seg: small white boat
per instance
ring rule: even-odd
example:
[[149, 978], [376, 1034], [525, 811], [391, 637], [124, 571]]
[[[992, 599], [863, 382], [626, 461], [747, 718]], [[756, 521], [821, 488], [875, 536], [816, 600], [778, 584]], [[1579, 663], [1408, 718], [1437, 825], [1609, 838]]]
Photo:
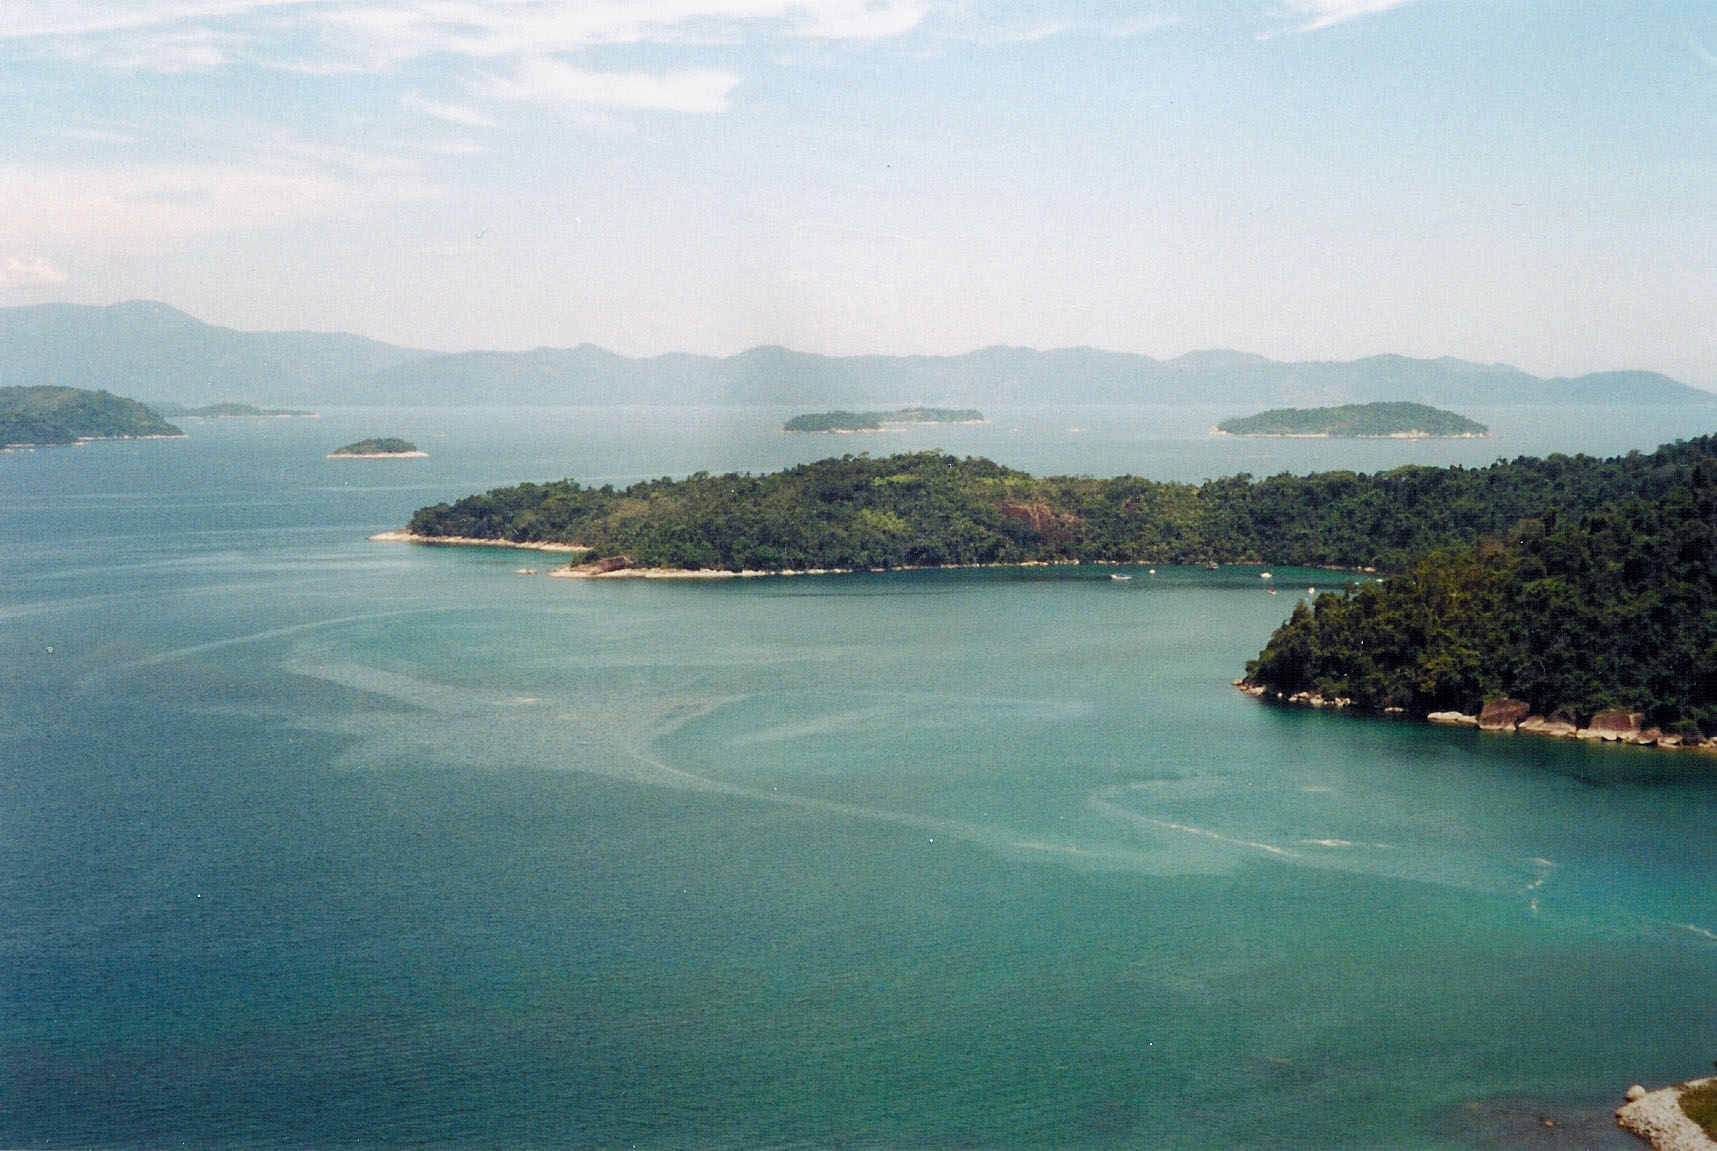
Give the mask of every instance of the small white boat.
[[533, 568], [520, 568], [515, 571], [515, 575], [528, 576], [537, 574], [537, 569]]
[[1129, 574], [1111, 573], [1110, 579], [1116, 581], [1130, 581], [1133, 577]]
[[1260, 578], [1264, 580], [1270, 580], [1274, 577], [1271, 572], [1265, 571], [1260, 573]]

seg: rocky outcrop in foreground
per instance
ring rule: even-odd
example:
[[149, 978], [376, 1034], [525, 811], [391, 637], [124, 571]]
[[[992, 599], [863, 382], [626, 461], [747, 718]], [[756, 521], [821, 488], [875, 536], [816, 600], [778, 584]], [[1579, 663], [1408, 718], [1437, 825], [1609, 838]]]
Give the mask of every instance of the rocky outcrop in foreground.
[[1711, 1079], [1702, 1079], [1649, 1092], [1637, 1085], [1627, 1092], [1629, 1102], [1616, 1112], [1618, 1125], [1649, 1142], [1656, 1151], [1717, 1151], [1717, 1144], [1682, 1111], [1679, 1097], [1684, 1089], [1709, 1083]]
[[1524, 720], [1530, 717], [1531, 708], [1529, 704], [1523, 701], [1505, 698], [1487, 702], [1478, 717], [1477, 724], [1480, 730], [1491, 731], [1512, 731]]
[[1565, 711], [1554, 712], [1548, 717], [1528, 714], [1530, 705], [1518, 700], [1502, 699], [1487, 703], [1477, 722], [1481, 730], [1512, 731], [1668, 748], [1693, 748], [1710, 746], [1710, 742], [1701, 737], [1665, 731], [1655, 726], [1645, 726], [1643, 712], [1608, 710], [1595, 713], [1585, 727], [1578, 726], [1572, 714]]

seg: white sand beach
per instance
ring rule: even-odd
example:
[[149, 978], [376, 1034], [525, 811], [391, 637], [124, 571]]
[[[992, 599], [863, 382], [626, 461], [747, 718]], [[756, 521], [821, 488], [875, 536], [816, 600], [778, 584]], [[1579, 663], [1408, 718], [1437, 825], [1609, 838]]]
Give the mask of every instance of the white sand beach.
[[581, 553], [589, 549], [576, 545], [551, 542], [515, 542], [485, 538], [427, 536], [400, 529], [376, 533], [367, 538], [372, 541], [383, 542], [398, 542], [434, 545], [495, 547], [574, 554]]

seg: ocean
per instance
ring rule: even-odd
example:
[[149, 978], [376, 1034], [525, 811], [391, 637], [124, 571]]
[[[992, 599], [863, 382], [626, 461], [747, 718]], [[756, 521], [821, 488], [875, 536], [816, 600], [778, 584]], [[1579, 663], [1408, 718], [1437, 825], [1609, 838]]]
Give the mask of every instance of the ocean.
[[[707, 470], [767, 470], [828, 454], [941, 447], [1033, 471], [1174, 478], [1459, 463], [1556, 451], [1613, 454], [1714, 430], [1711, 410], [1477, 410], [1493, 439], [1444, 441], [1240, 440], [1205, 434], [1226, 410], [1044, 407], [991, 412], [991, 424], [836, 437], [783, 436], [776, 409], [336, 409], [315, 420], [185, 421], [188, 437], [0, 454], [0, 1139], [8, 1147], [1138, 1148], [1636, 1146], [1612, 1124], [1623, 1089], [1701, 1075], [1717, 1050], [1717, 760], [1265, 707], [1228, 686], [1300, 596], [1344, 576], [1275, 567], [1272, 597], [1254, 568], [1025, 569], [716, 581], [550, 580], [552, 555], [369, 542], [422, 506], [501, 484], [572, 477], [596, 484]], [[327, 450], [366, 435], [404, 435], [429, 453], [422, 461], [327, 461]]]

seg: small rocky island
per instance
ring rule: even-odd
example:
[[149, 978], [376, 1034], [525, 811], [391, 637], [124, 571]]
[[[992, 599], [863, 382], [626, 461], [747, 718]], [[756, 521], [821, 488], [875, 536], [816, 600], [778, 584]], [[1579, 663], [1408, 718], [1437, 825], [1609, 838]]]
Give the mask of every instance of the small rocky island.
[[1255, 415], [1222, 421], [1212, 431], [1217, 434], [1244, 436], [1363, 438], [1471, 438], [1488, 436], [1488, 427], [1458, 414], [1419, 403], [1403, 402], [1378, 402], [1305, 409], [1290, 408], [1269, 410]]
[[328, 454], [329, 459], [378, 459], [423, 458], [428, 454], [421, 451], [410, 441], [393, 437], [364, 439], [338, 448]]
[[56, 386], [26, 386], [22, 387], [0, 387], [0, 447], [22, 447], [71, 444], [96, 439], [181, 437], [184, 433], [141, 402], [102, 391]]
[[975, 409], [949, 409], [915, 406], [886, 411], [851, 412], [842, 410], [796, 415], [786, 422], [783, 430], [792, 433], [848, 433], [881, 431], [889, 428], [920, 424], [980, 424], [986, 422], [982, 412]]

